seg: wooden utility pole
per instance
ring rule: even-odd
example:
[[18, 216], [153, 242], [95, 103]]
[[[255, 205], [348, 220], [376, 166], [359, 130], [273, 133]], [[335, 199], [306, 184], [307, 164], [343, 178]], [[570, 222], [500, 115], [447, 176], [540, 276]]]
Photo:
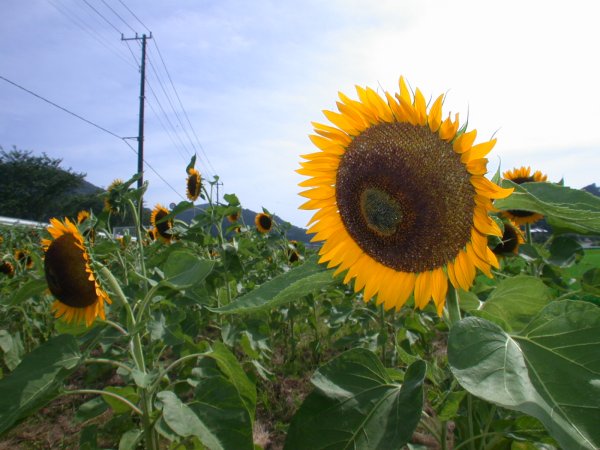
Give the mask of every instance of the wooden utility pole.
[[[136, 32], [135, 38], [126, 38], [122, 35], [122, 41], [133, 40], [142, 40], [142, 52], [140, 68], [141, 77], [140, 84], [139, 110], [138, 143], [138, 170], [139, 178], [137, 184], [139, 190], [143, 185], [143, 165], [144, 159], [143, 155], [144, 143], [144, 118], [145, 96], [145, 74], [146, 52], [146, 47], [147, 39], [152, 39], [152, 32], [149, 37], [144, 33], [140, 38]], [[142, 209], [142, 201], [140, 201], [140, 213]]]

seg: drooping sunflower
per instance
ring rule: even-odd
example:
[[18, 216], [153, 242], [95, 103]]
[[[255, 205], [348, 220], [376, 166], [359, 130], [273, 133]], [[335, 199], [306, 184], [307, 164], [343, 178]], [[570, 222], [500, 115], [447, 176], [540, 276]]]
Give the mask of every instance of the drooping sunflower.
[[1, 261], [0, 264], [0, 273], [4, 274], [10, 277], [14, 275], [15, 271], [14, 266], [11, 262], [7, 261]]
[[[547, 176], [538, 170], [531, 174], [531, 168], [522, 166], [522, 167], [510, 170], [503, 173], [503, 177], [508, 180], [510, 180], [517, 184], [520, 184], [528, 182], [543, 182], [547, 181]], [[519, 225], [530, 224], [538, 221], [542, 219], [543, 215], [535, 212], [520, 210], [510, 210], [506, 211], [503, 211], [504, 216], [512, 220], [515, 224]]]
[[509, 219], [505, 219], [503, 222], [504, 230], [501, 238], [501, 242], [495, 246], [492, 250], [496, 255], [518, 254], [518, 247], [525, 242], [523, 234], [518, 226], [514, 222]]
[[423, 309], [432, 298], [440, 315], [444, 305], [449, 280], [453, 286], [468, 290], [472, 284], [478, 268], [491, 278], [491, 266], [498, 267], [498, 260], [487, 245], [487, 235], [501, 235], [501, 231], [488, 214], [492, 207], [491, 199], [507, 197], [513, 190], [501, 188], [484, 177], [487, 172], [487, 154], [495, 144], [495, 139], [475, 145], [476, 131], [459, 131], [458, 115], [442, 119], [443, 94], [439, 96], [428, 109], [425, 98], [418, 88], [412, 97], [402, 76], [399, 82], [400, 92], [394, 96], [386, 92], [383, 98], [372, 89], [357, 87], [358, 101], [340, 93], [339, 112], [324, 111], [333, 126], [313, 122], [316, 134], [309, 137], [320, 151], [305, 155], [298, 173], [310, 177], [299, 185], [308, 189], [299, 194], [309, 199], [300, 208], [317, 211], [309, 223], [308, 233], [315, 234], [311, 241], [325, 241], [320, 250], [320, 262], [336, 268], [336, 274], [346, 271], [344, 283], [354, 279], [355, 292], [363, 291], [365, 302], [377, 294], [377, 303], [388, 309], [401, 307], [413, 292], [416, 306]]
[[24, 250], [18, 249], [14, 252], [15, 261], [16, 260], [23, 267], [27, 269], [29, 269], [33, 268], [34, 262], [30, 254]]
[[239, 211], [235, 211], [237, 212], [227, 215], [227, 218], [230, 223], [234, 223], [238, 221], [240, 215]]
[[255, 217], [255, 223], [257, 230], [261, 233], [268, 233], [271, 229], [273, 224], [271, 216], [265, 213], [258, 213]]
[[106, 196], [104, 200], [104, 210], [113, 213], [117, 213], [119, 210], [119, 197], [118, 188], [125, 183], [120, 179], [115, 179], [108, 187], [106, 192]]
[[90, 214], [90, 212], [86, 210], [82, 210], [78, 212], [77, 217], [77, 224], [81, 224], [91, 217]]
[[186, 186], [187, 186], [186, 191], [188, 199], [193, 202], [199, 197], [201, 189], [201, 176], [198, 170], [194, 168], [190, 168], [188, 171], [188, 176]]
[[151, 223], [159, 236], [165, 241], [170, 242], [173, 237], [171, 232], [173, 227], [173, 221], [170, 219], [166, 220], [162, 220], [170, 213], [163, 205], [157, 204], [153, 210], [151, 214]]
[[44, 263], [46, 280], [50, 291], [57, 300], [51, 305], [56, 318], [62, 318], [68, 322], [85, 322], [86, 326], [91, 326], [97, 316], [105, 320], [104, 303], [111, 303], [109, 296], [98, 283], [90, 265], [90, 258], [85, 246], [83, 238], [76, 226], [67, 218], [63, 222], [53, 217], [47, 229], [53, 239], [42, 239], [42, 243], [45, 253]]

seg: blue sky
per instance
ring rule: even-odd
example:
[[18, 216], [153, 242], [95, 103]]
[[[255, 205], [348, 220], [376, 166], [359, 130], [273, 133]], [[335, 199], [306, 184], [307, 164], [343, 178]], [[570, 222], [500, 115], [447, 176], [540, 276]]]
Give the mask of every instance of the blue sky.
[[[302, 178], [294, 172], [302, 154], [314, 151], [308, 137], [312, 121], [324, 121], [322, 109], [334, 109], [338, 90], [354, 96], [354, 84], [395, 91], [400, 74], [430, 97], [448, 92], [444, 110], [460, 113], [478, 133], [478, 142], [495, 134], [499, 141], [490, 156], [489, 171], [528, 164], [575, 188], [600, 181], [600, 109], [599, 94], [600, 66], [596, 61], [600, 30], [596, 23], [599, 8], [594, 1], [519, 1], [487, 2], [472, 0], [443, 1], [421, 0], [240, 1], [156, 0], [3, 0], [0, 18], [0, 74], [122, 137], [137, 136], [140, 46], [135, 42], [121, 42], [121, 31], [127, 37], [152, 31], [154, 39], [148, 43], [145, 161], [145, 177], [150, 183], [145, 205], [178, 203], [185, 195], [185, 168], [193, 152], [198, 152], [198, 167], [207, 178], [218, 173], [223, 183], [220, 193], [237, 193], [245, 207], [259, 211], [262, 206], [301, 227], [311, 215], [297, 209], [302, 202], [297, 184]], [[128, 179], [137, 169], [137, 154], [119, 139], [65, 113], [0, 79], [0, 145], [9, 150], [12, 145], [63, 160], [63, 167], [86, 173], [88, 181], [106, 188], [115, 178]], [[162, 64], [162, 56], [185, 110], [181, 109]], [[135, 13], [146, 29], [123, 5]]]

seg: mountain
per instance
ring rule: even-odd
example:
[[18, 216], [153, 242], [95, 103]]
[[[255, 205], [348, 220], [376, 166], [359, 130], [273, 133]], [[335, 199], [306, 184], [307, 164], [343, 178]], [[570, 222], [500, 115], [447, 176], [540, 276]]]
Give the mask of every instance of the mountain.
[[[274, 222], [281, 225], [286, 223], [289, 224], [289, 228], [286, 232], [286, 237], [290, 240], [294, 240], [308, 243], [310, 238], [306, 233], [305, 229], [293, 225], [276, 215], [273, 215]], [[194, 208], [183, 212], [177, 215], [177, 219], [185, 222], [189, 224], [195, 216], [203, 211], [208, 205], [206, 204], [193, 206]], [[254, 226], [254, 222], [255, 218], [258, 213], [248, 209], [242, 208], [242, 212], [240, 221], [249, 226]], [[226, 218], [223, 222], [223, 229], [225, 229], [231, 225]]]

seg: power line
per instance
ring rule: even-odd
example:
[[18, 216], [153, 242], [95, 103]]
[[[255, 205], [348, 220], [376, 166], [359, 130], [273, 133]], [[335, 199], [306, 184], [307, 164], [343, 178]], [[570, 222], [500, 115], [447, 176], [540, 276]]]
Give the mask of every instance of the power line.
[[1, 79], [26, 92], [67, 113], [107, 133], [119, 139], [125, 139], [120, 136], [93, 122], [71, 111], [66, 108], [61, 106], [30, 90], [0, 75], [0, 79]]
[[57, 0], [54, 1], [50, 0], [50, 4], [60, 13], [76, 26], [86, 33], [109, 51], [126, 63], [131, 65], [131, 62], [121, 53], [117, 49], [117, 47], [106, 42], [102, 35], [92, 28], [88, 23], [75, 13], [70, 11], [62, 4]]
[[154, 44], [157, 50], [160, 59], [164, 68], [176, 97], [188, 123], [191, 130], [205, 159], [212, 170], [213, 174], [216, 174], [216, 171], [212, 165], [198, 137], [186, 111], [183, 105], [179, 95], [176, 89], [163, 57], [161, 53], [155, 38], [154, 40]]
[[150, 30], [138, 17], [122, 0], [118, 0], [125, 9], [149, 32], [150, 32]]
[[122, 32], [111, 22], [101, 13], [95, 8], [86, 0], [82, 1], [89, 7], [97, 14], [110, 26], [120, 34], [122, 34]]
[[[127, 138], [122, 137], [103, 127], [77, 114], [26, 88], [17, 83], [12, 81], [1, 75], [0, 78], [1, 79], [18, 88], [55, 107], [79, 119], [112, 136], [117, 138], [125, 143], [133, 152], [137, 154], [137, 152], [131, 144], [126, 140]], [[181, 193], [174, 188], [144, 159], [144, 163], [170, 188], [180, 197], [185, 200]]]
[[125, 24], [132, 32], [136, 33], [136, 30], [132, 27], [112, 8], [105, 0], [101, 0], [103, 4]]

